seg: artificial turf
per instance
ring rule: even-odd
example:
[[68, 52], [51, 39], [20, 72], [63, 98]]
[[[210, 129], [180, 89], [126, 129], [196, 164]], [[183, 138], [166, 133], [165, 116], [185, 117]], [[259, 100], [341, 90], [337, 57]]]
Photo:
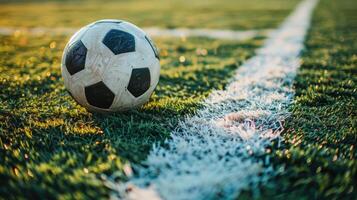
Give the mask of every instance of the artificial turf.
[[0, 36], [0, 51], [1, 55], [0, 72], [0, 158], [0, 197], [21, 199], [29, 197], [50, 199], [57, 198], [106, 198], [110, 190], [105, 187], [101, 179], [102, 174], [112, 175], [114, 172], [121, 181], [126, 179], [125, 169], [143, 160], [154, 142], [159, 142], [166, 138], [180, 116], [194, 112], [199, 106], [199, 102], [213, 89], [222, 89], [238, 65], [254, 54], [254, 49], [261, 45], [262, 37], [243, 42], [210, 40], [202, 38], [182, 39], [156, 39], [157, 43], [161, 50], [161, 62], [162, 66], [160, 82], [149, 103], [138, 110], [115, 114], [91, 114], [75, 103], [65, 90], [60, 75], [60, 57], [67, 38], [61, 37], [18, 35], [19, 36]]
[[311, 28], [305, 43], [306, 48], [302, 55], [302, 65], [295, 80], [294, 86], [296, 93], [295, 99], [291, 109], [292, 115], [285, 123], [286, 130], [283, 136], [284, 140], [279, 147], [275, 146], [269, 151], [276, 169], [280, 172], [276, 178], [263, 188], [262, 198], [283, 199], [357, 199], [357, 152], [356, 148], [357, 140], [357, 17], [357, 1], [351, 0], [336, 1], [332, 0], [321, 0], [316, 9], [313, 18]]
[[[215, 40], [200, 38], [154, 38], [161, 51], [162, 67], [160, 82], [149, 103], [139, 109], [123, 113], [107, 115], [89, 113], [74, 102], [65, 90], [60, 75], [60, 56], [68, 36], [41, 35], [37, 37], [16, 32], [13, 36], [0, 36], [0, 199], [44, 198], [48, 199], [89, 198], [98, 199], [107, 198], [109, 190], [102, 182], [101, 175], [117, 175], [118, 179], [125, 180], [130, 165], [137, 164], [144, 160], [153, 143], [166, 139], [180, 117], [194, 112], [200, 105], [200, 101], [208, 95], [211, 90], [224, 88], [235, 69], [245, 60], [254, 55], [254, 50], [262, 44], [262, 37], [240, 42]], [[285, 124], [287, 130], [284, 134], [285, 141], [268, 152], [280, 174], [266, 186], [262, 187], [262, 198], [281, 199], [356, 199], [356, 120], [356, 109], [357, 16], [357, 3], [352, 0], [322, 0], [317, 7], [306, 43], [306, 49], [303, 55], [303, 64], [296, 79], [296, 92], [295, 103], [291, 106], [292, 116]], [[123, 18], [142, 26], [219, 28], [246, 29], [275, 28], [289, 13], [297, 1], [274, 0], [267, 4], [262, 0], [234, 1], [196, 0], [187, 5], [175, 0], [171, 5], [165, 1], [142, 1], [138, 7], [135, 1], [100, 3], [92, 0], [81, 7], [81, 1], [61, 2], [46, 2], [6, 3], [0, 5], [0, 26], [23, 27], [45, 26], [52, 27], [77, 27], [101, 18]], [[252, 197], [249, 191], [240, 196], [248, 199]], [[43, 15], [37, 14], [40, 9]]]

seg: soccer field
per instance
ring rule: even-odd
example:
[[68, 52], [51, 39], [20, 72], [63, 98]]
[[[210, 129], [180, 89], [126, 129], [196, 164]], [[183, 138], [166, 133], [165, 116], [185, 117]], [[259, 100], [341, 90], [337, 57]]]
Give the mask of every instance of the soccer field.
[[[207, 191], [203, 189], [212, 187], [204, 173], [196, 179], [180, 179], [160, 182], [169, 168], [178, 168], [179, 175], [190, 170], [181, 169], [179, 158], [174, 167], [161, 166], [165, 159], [157, 161], [156, 152], [174, 147], [174, 156], [190, 157], [191, 146], [175, 146], [175, 131], [191, 121], [207, 107], [207, 103], [217, 91], [231, 91], [226, 87], [238, 80], [238, 88], [244, 88], [243, 84], [261, 80], [254, 77], [236, 77], [245, 65], [250, 76], [248, 60], [259, 57], [257, 50], [269, 46], [265, 41], [274, 37], [274, 30], [283, 29], [280, 25], [299, 5], [299, 0], [249, 0], [195, 0], [187, 1], [141, 0], [137, 1], [85, 1], [0, 1], [0, 30], [11, 30], [9, 34], [0, 34], [0, 199], [104, 199], [120, 195], [120, 186], [140, 180], [149, 180], [151, 184], [164, 184], [174, 195], [178, 190], [175, 186], [197, 184], [185, 197], [196, 194], [202, 187], [204, 199], [357, 199], [357, 169], [357, 116], [357, 2], [353, 0], [320, 0], [314, 9], [301, 54], [301, 66], [289, 76], [293, 81], [284, 82], [281, 89], [287, 88], [288, 101], [282, 107], [284, 115], [276, 121], [280, 129], [273, 128], [267, 129], [280, 134], [259, 148], [259, 152], [253, 152], [243, 159], [253, 163], [242, 168], [236, 165], [224, 166], [226, 172], [232, 171], [232, 180], [221, 180], [213, 184], [214, 189]], [[273, 30], [268, 34], [258, 34], [239, 40], [187, 36], [175, 37], [155, 35], [154, 40], [160, 50], [161, 64], [160, 81], [149, 102], [138, 109], [114, 114], [91, 113], [79, 105], [68, 95], [61, 77], [61, 58], [63, 49], [71, 35], [66, 32], [53, 34], [50, 29], [76, 29], [93, 21], [104, 18], [125, 19], [141, 27], [166, 29], [179, 28], [210, 30], [258, 31]], [[226, 149], [236, 146], [251, 150], [238, 130], [239, 134]], [[275, 117], [269, 115], [264, 117], [243, 115], [242, 119], [259, 125], [259, 120], [268, 121]], [[214, 169], [221, 160], [235, 159], [235, 154], [227, 153], [211, 164]], [[180, 199], [180, 196], [167, 196], [165, 188], [157, 191], [165, 199]], [[34, 28], [44, 29], [44, 34], [31, 34]], [[254, 169], [253, 164], [257, 168], [250, 177], [250, 170], [238, 171], [234, 169]], [[186, 159], [188, 166], [202, 163]], [[179, 148], [186, 149], [188, 153], [183, 156], [179, 152]], [[253, 96], [242, 98], [251, 101], [258, 93], [252, 92]], [[261, 63], [262, 71], [267, 67], [268, 60]], [[217, 152], [206, 152], [208, 159]], [[231, 104], [238, 109], [241, 104]], [[279, 88], [271, 87], [281, 94]], [[248, 105], [245, 114], [250, 111]]]

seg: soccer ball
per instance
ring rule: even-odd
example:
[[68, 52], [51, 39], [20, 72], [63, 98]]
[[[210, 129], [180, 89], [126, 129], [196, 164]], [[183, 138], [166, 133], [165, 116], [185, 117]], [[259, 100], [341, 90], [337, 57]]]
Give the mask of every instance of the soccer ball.
[[120, 20], [100, 20], [82, 28], [72, 36], [64, 50], [61, 68], [65, 86], [73, 98], [81, 105], [91, 111], [108, 112], [112, 112], [121, 111], [140, 106], [148, 101], [156, 86], [159, 80], [160, 72], [160, 68], [158, 51], [152, 40], [147, 36], [145, 32], [131, 23]]

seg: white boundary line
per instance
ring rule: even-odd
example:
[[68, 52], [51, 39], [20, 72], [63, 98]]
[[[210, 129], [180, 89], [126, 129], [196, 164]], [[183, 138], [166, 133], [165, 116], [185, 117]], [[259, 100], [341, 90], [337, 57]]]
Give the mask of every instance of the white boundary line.
[[189, 116], [179, 122], [178, 126], [171, 134], [171, 138], [165, 142], [165, 147], [155, 145], [144, 163], [146, 167], [137, 167], [138, 175], [131, 178], [130, 183], [123, 184], [107, 181], [108, 186], [117, 191], [112, 198], [137, 199], [232, 199], [237, 197], [242, 189], [257, 189], [257, 185], [265, 182], [276, 173], [273, 168], [265, 151], [272, 141], [278, 137], [283, 129], [282, 123], [289, 114], [287, 107], [291, 103], [294, 93], [292, 86], [296, 71], [300, 65], [299, 55], [302, 50], [306, 33], [310, 25], [311, 14], [318, 0], [304, 0], [286, 20], [274, 34], [269, 37], [263, 47], [258, 51], [256, 56], [250, 59], [238, 69], [230, 85], [224, 91], [215, 91], [204, 101], [204, 107], [193, 116]]
[[[239, 40], [246, 40], [260, 35], [264, 36], [269, 34], [272, 30], [244, 30], [236, 31], [232, 30], [206, 29], [189, 29], [185, 28], [169, 29], [165, 29], [154, 27], [148, 27], [143, 29], [146, 33], [152, 37], [202, 37], [206, 37], [214, 39]], [[26, 34], [35, 35], [39, 36], [47, 34], [58, 35], [70, 35], [75, 33], [79, 29], [73, 28], [66, 28], [62, 27], [52, 28], [44, 27], [26, 28], [4, 27], [0, 27], [0, 35]]]

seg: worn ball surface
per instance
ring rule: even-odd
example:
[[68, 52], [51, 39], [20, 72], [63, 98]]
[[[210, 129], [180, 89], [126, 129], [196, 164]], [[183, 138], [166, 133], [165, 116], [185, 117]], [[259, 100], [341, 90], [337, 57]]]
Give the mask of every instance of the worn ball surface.
[[64, 80], [65, 86], [73, 98], [81, 105], [91, 111], [108, 112], [113, 112], [127, 110], [141, 105], [148, 101], [159, 80], [160, 72], [159, 55], [156, 47], [153, 42], [145, 32], [131, 23], [120, 20], [100, 20], [84, 27], [74, 34], [66, 46], [64, 50], [62, 61], [62, 75]]

